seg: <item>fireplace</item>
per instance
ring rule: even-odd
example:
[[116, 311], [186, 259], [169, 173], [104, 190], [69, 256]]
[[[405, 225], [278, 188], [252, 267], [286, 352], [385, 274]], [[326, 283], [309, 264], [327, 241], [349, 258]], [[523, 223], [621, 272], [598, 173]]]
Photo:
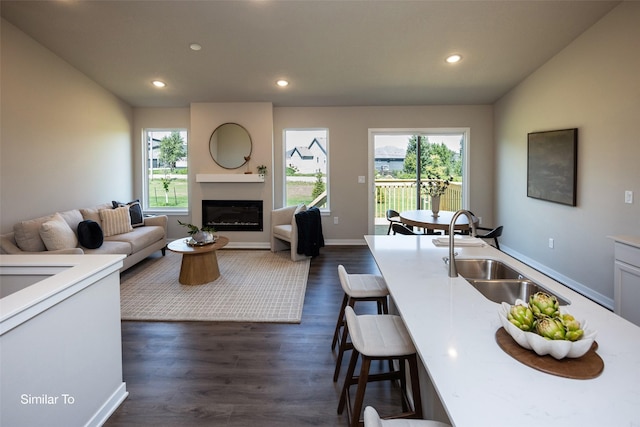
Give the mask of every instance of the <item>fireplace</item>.
[[215, 227], [216, 231], [263, 231], [263, 200], [202, 200], [202, 216], [203, 226], [211, 226]]

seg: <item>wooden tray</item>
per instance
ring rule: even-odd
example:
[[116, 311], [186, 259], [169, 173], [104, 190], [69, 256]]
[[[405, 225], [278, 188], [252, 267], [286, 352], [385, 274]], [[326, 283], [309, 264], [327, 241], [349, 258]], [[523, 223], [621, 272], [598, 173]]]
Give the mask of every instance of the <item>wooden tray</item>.
[[497, 343], [505, 352], [520, 362], [528, 366], [546, 373], [572, 379], [591, 379], [600, 375], [604, 368], [604, 362], [596, 352], [598, 345], [595, 341], [590, 350], [583, 356], [579, 358], [567, 358], [558, 360], [549, 355], [541, 356], [537, 355], [533, 350], [529, 350], [522, 347], [509, 335], [502, 326], [496, 331], [495, 338]]

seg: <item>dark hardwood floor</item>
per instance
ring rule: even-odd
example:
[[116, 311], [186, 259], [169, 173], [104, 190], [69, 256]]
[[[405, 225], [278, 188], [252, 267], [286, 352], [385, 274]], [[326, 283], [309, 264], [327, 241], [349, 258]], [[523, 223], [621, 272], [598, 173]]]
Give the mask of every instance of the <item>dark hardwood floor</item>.
[[[104, 425], [114, 426], [343, 426], [347, 425], [346, 412], [339, 416], [336, 410], [350, 352], [346, 353], [338, 383], [332, 381], [336, 353], [331, 351], [331, 341], [343, 293], [338, 280], [337, 265], [342, 263], [349, 273], [378, 273], [375, 263], [366, 246], [329, 246], [322, 249], [320, 255], [311, 261], [302, 320], [300, 324], [282, 324], [215, 322], [122, 322], [124, 380], [130, 395]], [[395, 386], [380, 383], [368, 385], [365, 402], [374, 406], [382, 413], [398, 408], [400, 394]], [[359, 313], [375, 313], [375, 303], [355, 307]]]

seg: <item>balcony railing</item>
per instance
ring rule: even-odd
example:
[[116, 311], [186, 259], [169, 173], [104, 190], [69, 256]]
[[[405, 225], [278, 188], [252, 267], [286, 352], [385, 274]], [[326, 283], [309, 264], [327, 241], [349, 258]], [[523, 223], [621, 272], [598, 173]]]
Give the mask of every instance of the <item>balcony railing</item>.
[[[386, 218], [386, 211], [390, 208], [399, 212], [409, 210], [422, 209], [427, 210], [431, 210], [431, 197], [423, 195], [421, 196], [419, 206], [416, 200], [416, 180], [375, 180], [376, 191], [375, 218]], [[462, 208], [462, 183], [458, 182], [452, 182], [441, 197], [440, 210], [456, 211]]]

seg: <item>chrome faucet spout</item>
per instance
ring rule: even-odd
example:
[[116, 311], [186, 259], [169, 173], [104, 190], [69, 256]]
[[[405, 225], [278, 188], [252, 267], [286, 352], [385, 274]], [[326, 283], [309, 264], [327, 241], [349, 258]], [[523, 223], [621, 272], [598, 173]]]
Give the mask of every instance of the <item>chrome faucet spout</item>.
[[456, 212], [453, 216], [449, 226], [449, 277], [457, 277], [458, 275], [454, 255], [455, 257], [454, 248], [454, 235], [455, 225], [457, 218], [463, 214], [467, 216], [469, 224], [471, 228], [471, 236], [476, 238], [476, 229], [472, 214], [467, 210], [461, 209]]

